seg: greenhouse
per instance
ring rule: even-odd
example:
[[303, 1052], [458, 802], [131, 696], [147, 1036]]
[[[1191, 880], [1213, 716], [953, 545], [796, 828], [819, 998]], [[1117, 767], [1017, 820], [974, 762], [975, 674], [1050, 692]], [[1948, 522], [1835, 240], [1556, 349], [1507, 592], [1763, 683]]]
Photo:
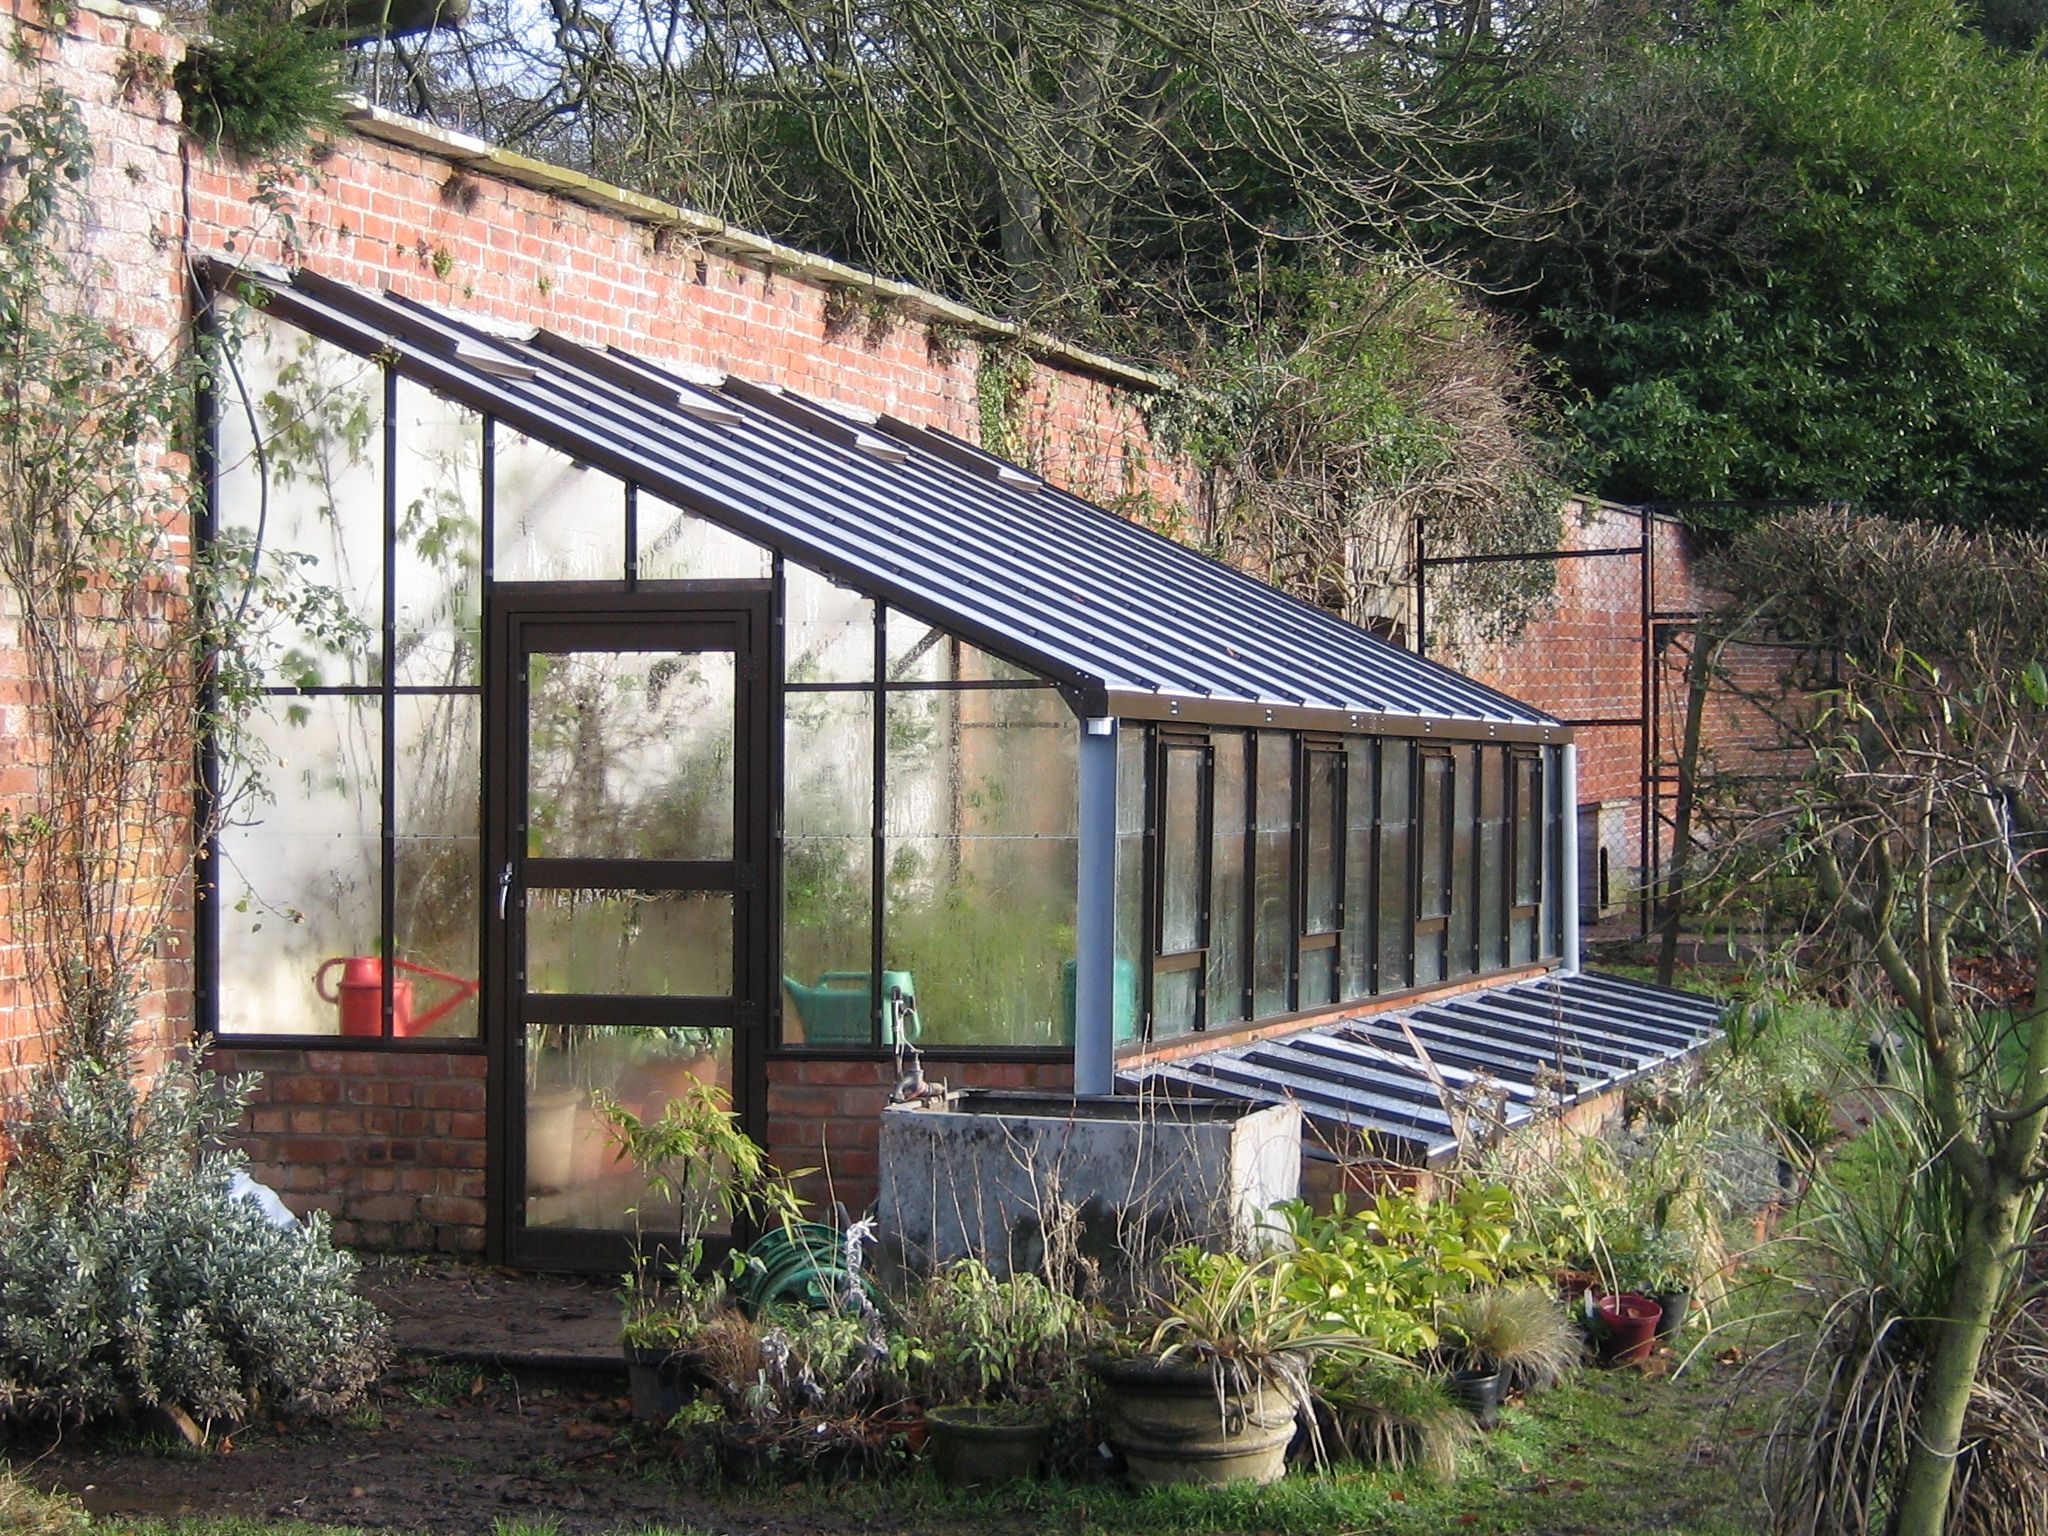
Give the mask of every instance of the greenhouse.
[[236, 272], [212, 306], [230, 345], [212, 401], [210, 540], [294, 561], [332, 600], [274, 647], [245, 755], [261, 785], [210, 849], [199, 972], [201, 1023], [225, 1043], [488, 1056], [497, 1211], [508, 1256], [546, 1257], [581, 1234], [623, 1230], [640, 1190], [556, 1135], [599, 1090], [645, 1104], [708, 1077], [725, 1085], [744, 1124], [763, 1134], [774, 1064], [795, 1059], [1070, 1062], [1077, 1090], [1104, 1093], [1151, 1062], [1340, 1019], [1361, 1005], [1576, 969], [1571, 732], [1561, 724], [944, 434], [734, 378], [685, 373], [541, 332], [488, 330], [427, 306], [313, 277]]

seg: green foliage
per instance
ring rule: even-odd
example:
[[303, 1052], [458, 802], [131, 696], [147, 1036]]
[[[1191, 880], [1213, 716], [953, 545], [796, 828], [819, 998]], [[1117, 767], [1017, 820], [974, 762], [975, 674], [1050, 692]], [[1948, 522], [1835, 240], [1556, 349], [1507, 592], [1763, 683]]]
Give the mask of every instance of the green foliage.
[[340, 37], [333, 30], [309, 25], [284, 12], [274, 12], [257, 0], [217, 7], [210, 19], [210, 36], [193, 41], [175, 73], [175, 84], [184, 105], [187, 129], [204, 145], [250, 159], [272, 158], [300, 147], [314, 130], [339, 122], [342, 105]]
[[999, 1400], [1036, 1400], [1055, 1392], [1074, 1377], [1083, 1354], [1102, 1334], [1100, 1323], [1081, 1303], [1026, 1271], [999, 1279], [978, 1259], [964, 1259], [942, 1269], [915, 1288], [903, 1307], [903, 1327], [891, 1345], [913, 1391], [927, 1403]]
[[383, 1364], [383, 1321], [354, 1291], [355, 1261], [332, 1246], [321, 1216], [290, 1230], [272, 1227], [255, 1204], [229, 1193], [235, 1162], [211, 1146], [217, 1131], [240, 1116], [246, 1084], [202, 1084], [194, 1065], [172, 1064], [140, 1093], [122, 1069], [78, 1062], [38, 1077], [16, 1132], [23, 1149], [0, 1190], [0, 1418], [75, 1423], [107, 1416], [136, 1403], [182, 1407], [202, 1422], [234, 1424], [258, 1412], [336, 1414], [358, 1401]]
[[1452, 1362], [1460, 1368], [1499, 1369], [1530, 1389], [1550, 1387], [1563, 1380], [1580, 1358], [1581, 1341], [1556, 1294], [1545, 1285], [1525, 1285], [1481, 1287], [1453, 1300], [1440, 1311], [1442, 1343]]
[[1538, 1250], [1516, 1234], [1514, 1199], [1503, 1184], [1465, 1180], [1446, 1196], [1427, 1201], [1406, 1190], [1386, 1189], [1354, 1213], [1339, 1194], [1324, 1214], [1302, 1200], [1274, 1207], [1292, 1237], [1291, 1294], [1331, 1328], [1368, 1339], [1378, 1350], [1412, 1358], [1438, 1345], [1437, 1313], [1440, 1304], [1473, 1287], [1495, 1286], [1528, 1270]]
[[1532, 201], [1571, 208], [1564, 242], [1495, 250], [1495, 276], [1527, 284], [1518, 303], [1544, 323], [1581, 397], [1571, 410], [1601, 490], [1625, 500], [1775, 498], [1921, 505], [1946, 518], [2037, 517], [2048, 428], [2034, 404], [2048, 361], [2048, 82], [2035, 59], [2001, 53], [1968, 30], [1975, 13], [1945, 0], [1861, 0], [1788, 8], [1744, 0], [1693, 25], [1637, 32], [1554, 68], [1515, 99]]

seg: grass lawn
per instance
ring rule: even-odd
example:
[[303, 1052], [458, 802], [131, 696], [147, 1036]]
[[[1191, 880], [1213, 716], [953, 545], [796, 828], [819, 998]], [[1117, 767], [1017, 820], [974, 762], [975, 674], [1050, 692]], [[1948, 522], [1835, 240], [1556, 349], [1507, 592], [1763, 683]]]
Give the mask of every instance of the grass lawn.
[[[1682, 1536], [1737, 1536], [1763, 1530], [1755, 1455], [1774, 1401], [1728, 1368], [1701, 1364], [1678, 1380], [1657, 1380], [1632, 1372], [1586, 1372], [1530, 1407], [1508, 1410], [1502, 1428], [1467, 1453], [1459, 1480], [1446, 1486], [1376, 1471], [1294, 1476], [1268, 1489], [1130, 1491], [1113, 1484], [1020, 1484], [990, 1493], [950, 1494], [925, 1475], [827, 1485], [690, 1487], [692, 1519], [653, 1528], [683, 1536], [792, 1536], [808, 1532], [891, 1532], [906, 1536], [1020, 1536], [1024, 1533], [1241, 1533], [1245, 1536], [1422, 1536], [1426, 1533], [1583, 1533], [1587, 1536], [1653, 1531]], [[9, 1521], [0, 1502], [0, 1528], [51, 1536], [320, 1536], [346, 1527], [251, 1521], [101, 1516], [89, 1525]], [[531, 1517], [496, 1519], [497, 1536], [570, 1536], [595, 1529], [585, 1518], [549, 1514], [551, 1501], [542, 1498]], [[425, 1535], [443, 1529], [433, 1508], [421, 1507], [412, 1529]], [[649, 1475], [642, 1469], [592, 1470], [593, 1477]]]

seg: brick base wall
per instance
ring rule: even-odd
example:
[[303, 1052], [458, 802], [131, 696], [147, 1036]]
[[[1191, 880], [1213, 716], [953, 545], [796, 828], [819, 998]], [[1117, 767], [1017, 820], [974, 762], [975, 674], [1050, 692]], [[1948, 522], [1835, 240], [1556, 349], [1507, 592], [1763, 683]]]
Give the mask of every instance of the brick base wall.
[[365, 1249], [400, 1252], [482, 1253], [485, 1245], [486, 1061], [480, 1054], [222, 1048], [209, 1059], [220, 1072], [263, 1074], [235, 1142], [249, 1157], [252, 1176], [278, 1190], [288, 1206], [302, 1216], [316, 1210], [329, 1214], [337, 1241]]

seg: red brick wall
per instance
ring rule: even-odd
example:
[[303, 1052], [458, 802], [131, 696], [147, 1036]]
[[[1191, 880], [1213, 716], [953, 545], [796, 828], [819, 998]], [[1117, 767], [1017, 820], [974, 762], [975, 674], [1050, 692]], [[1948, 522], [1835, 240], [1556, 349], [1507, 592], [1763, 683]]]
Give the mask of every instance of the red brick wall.
[[[181, 335], [184, 307], [175, 207], [179, 160], [178, 103], [162, 87], [183, 44], [157, 29], [152, 18], [117, 5], [76, 5], [54, 26], [35, 0], [3, 0], [7, 47], [0, 49], [0, 110], [14, 110], [55, 84], [73, 100], [91, 145], [91, 173], [75, 197], [67, 197], [55, 245], [70, 286], [49, 296], [111, 326], [144, 358], [164, 356]], [[0, 820], [17, 824], [47, 806], [39, 726], [10, 593], [0, 590]], [[46, 1055], [46, 1023], [29, 950], [29, 920], [16, 914], [17, 892], [0, 880], [0, 1110]], [[165, 1046], [183, 1035], [190, 1016], [189, 904], [173, 899], [172, 923], [140, 999], [145, 1069], [160, 1060]], [[144, 473], [173, 476], [184, 467], [177, 456], [146, 444]], [[186, 529], [167, 529], [167, 565], [182, 563]], [[156, 900], [143, 888], [137, 922], [153, 922]], [[184, 861], [170, 849], [159, 868], [178, 878]], [[0, 174], [0, 199], [12, 202], [19, 184]]]
[[218, 1071], [263, 1074], [235, 1142], [249, 1155], [251, 1175], [277, 1189], [296, 1214], [320, 1210], [331, 1216], [338, 1241], [355, 1246], [394, 1251], [479, 1253], [485, 1242], [486, 1062], [482, 1054], [222, 1048], [210, 1058]]

